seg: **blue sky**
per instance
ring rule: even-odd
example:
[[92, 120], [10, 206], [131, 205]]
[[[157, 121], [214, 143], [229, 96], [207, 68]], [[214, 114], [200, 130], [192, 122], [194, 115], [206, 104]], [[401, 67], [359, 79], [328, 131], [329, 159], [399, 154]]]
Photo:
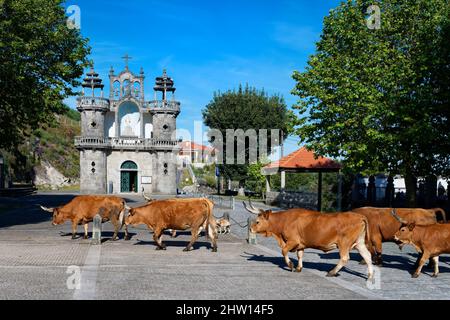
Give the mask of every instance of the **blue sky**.
[[[188, 130], [194, 135], [194, 121], [202, 121], [201, 111], [212, 98], [214, 91], [225, 91], [246, 83], [260, 89], [264, 88], [269, 94], [282, 94], [290, 108], [298, 100], [289, 93], [295, 84], [291, 77], [294, 70], [303, 70], [309, 55], [314, 53], [315, 43], [320, 37], [323, 19], [340, 1], [336, 0], [317, 1], [303, 0], [291, 0], [273, 1], [263, 0], [217, 1], [213, 0], [173, 1], [132, 0], [126, 1], [81, 0], [66, 2], [66, 6], [79, 5], [81, 12], [81, 33], [89, 39], [96, 70], [107, 84], [109, 67], [113, 66], [117, 74], [123, 69], [125, 64], [121, 58], [126, 53], [133, 57], [129, 68], [137, 74], [143, 66], [146, 76], [147, 99], [152, 99], [154, 79], [166, 68], [169, 76], [173, 77], [177, 88], [176, 97], [182, 104], [182, 110], [177, 123], [178, 127]], [[297, 139], [293, 137], [286, 142], [286, 154], [298, 148]], [[66, 103], [75, 108], [75, 99], [71, 98]], [[200, 137], [191, 137], [199, 143]]]

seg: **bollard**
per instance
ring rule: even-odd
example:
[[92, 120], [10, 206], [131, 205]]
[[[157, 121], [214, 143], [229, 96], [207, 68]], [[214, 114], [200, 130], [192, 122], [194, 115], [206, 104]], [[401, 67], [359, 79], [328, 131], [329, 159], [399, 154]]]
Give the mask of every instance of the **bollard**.
[[235, 198], [233, 195], [231, 198], [231, 209], [234, 210], [235, 210]]
[[101, 245], [101, 241], [102, 223], [102, 217], [98, 214], [94, 217], [93, 224], [93, 232], [91, 244], [96, 245]]
[[248, 220], [248, 236], [247, 240], [249, 244], [256, 245], [257, 243], [257, 239], [256, 234], [251, 232], [251, 226], [255, 221], [256, 219], [253, 217], [249, 217]]

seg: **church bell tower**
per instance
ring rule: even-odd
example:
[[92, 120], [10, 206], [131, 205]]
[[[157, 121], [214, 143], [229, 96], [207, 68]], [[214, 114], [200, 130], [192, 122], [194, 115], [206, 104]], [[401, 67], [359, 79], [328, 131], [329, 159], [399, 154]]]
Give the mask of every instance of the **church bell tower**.
[[[110, 106], [109, 100], [103, 97], [103, 90], [104, 86], [98, 74], [91, 68], [82, 84], [82, 95], [77, 100], [77, 109], [81, 114], [81, 136], [77, 139], [82, 139], [75, 144], [83, 147], [78, 149], [80, 150], [80, 189], [81, 194], [102, 194], [106, 193], [106, 154], [107, 144], [105, 140], [105, 115]], [[100, 88], [100, 96], [96, 95]]]

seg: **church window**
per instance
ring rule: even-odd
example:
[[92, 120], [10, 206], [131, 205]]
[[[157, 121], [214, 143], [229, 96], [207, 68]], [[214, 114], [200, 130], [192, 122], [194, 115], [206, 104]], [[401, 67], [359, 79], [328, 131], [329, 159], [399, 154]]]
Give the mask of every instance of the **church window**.
[[135, 163], [131, 161], [127, 161], [122, 164], [121, 169], [137, 170], [138, 169], [136, 163]]
[[129, 80], [124, 80], [122, 84], [123, 94], [123, 96], [129, 96], [131, 93], [131, 84]]
[[138, 98], [139, 98], [140, 94], [140, 83], [136, 81], [135, 83], [134, 81], [134, 85], [133, 92], [135, 97]]

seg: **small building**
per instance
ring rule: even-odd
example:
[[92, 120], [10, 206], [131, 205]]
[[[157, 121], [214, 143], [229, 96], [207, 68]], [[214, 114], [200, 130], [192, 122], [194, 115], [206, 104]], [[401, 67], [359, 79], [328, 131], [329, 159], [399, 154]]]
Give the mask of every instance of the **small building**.
[[[277, 161], [271, 163], [263, 168], [262, 172], [266, 177], [266, 203], [271, 204], [276, 203], [283, 207], [306, 207], [312, 209], [322, 210], [322, 174], [325, 172], [339, 172], [341, 168], [341, 164], [331, 159], [322, 157], [316, 157], [313, 151], [309, 151], [305, 148], [301, 148]], [[286, 173], [318, 173], [318, 189], [316, 194], [309, 194], [302, 192], [298, 192], [285, 190], [286, 184]], [[272, 192], [270, 186], [270, 176], [281, 174], [281, 188], [280, 192]], [[338, 202], [338, 207], [341, 205]]]
[[[81, 115], [81, 136], [75, 138], [75, 146], [80, 152], [80, 188], [82, 194], [115, 194], [139, 192], [143, 191], [148, 194], [177, 194], [177, 158], [179, 151], [178, 142], [174, 136], [176, 128], [176, 119], [180, 112], [180, 102], [176, 101], [174, 95], [175, 89], [173, 79], [168, 76], [164, 69], [162, 76], [156, 78], [154, 89], [154, 99], [148, 102], [145, 98], [144, 81], [145, 77], [142, 68], [137, 75], [128, 69], [128, 59], [125, 69], [116, 75], [112, 67], [109, 74], [109, 98], [104, 98], [102, 81], [93, 69], [87, 74], [82, 85], [83, 91], [77, 102], [77, 108]], [[169, 99], [168, 94], [173, 95]]]
[[194, 142], [188, 141], [184, 141], [179, 144], [180, 148], [179, 159], [180, 163], [184, 168], [187, 164], [191, 164], [195, 167], [205, 167], [203, 166], [214, 164], [216, 159], [215, 153], [215, 149], [211, 147], [198, 144]]

